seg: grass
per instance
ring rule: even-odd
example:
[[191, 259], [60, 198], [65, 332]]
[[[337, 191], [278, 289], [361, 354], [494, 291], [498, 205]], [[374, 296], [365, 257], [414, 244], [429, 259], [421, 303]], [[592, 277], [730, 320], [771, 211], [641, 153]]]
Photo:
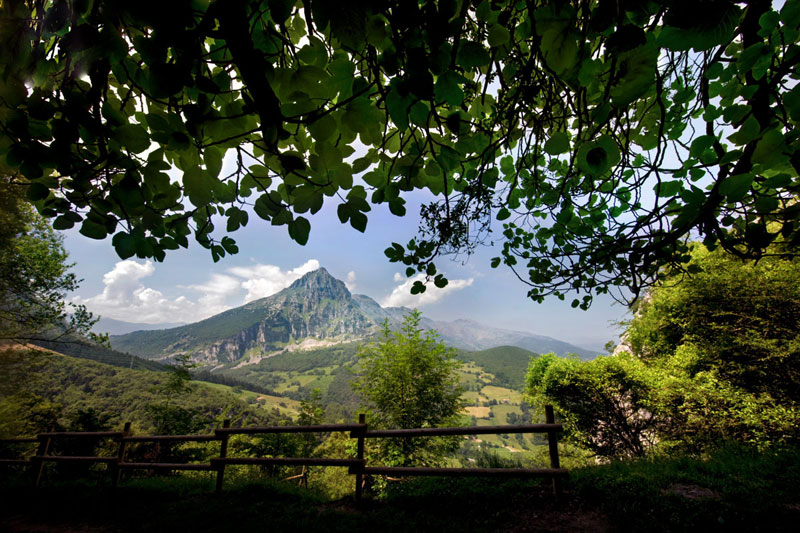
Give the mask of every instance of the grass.
[[495, 399], [501, 403], [503, 399], [507, 400], [512, 404], [520, 404], [523, 398], [521, 392], [511, 389], [497, 386], [487, 385], [480, 392], [489, 399]]
[[800, 515], [800, 448], [760, 452], [729, 445], [704, 458], [660, 457], [574, 469], [565, 483], [563, 497], [554, 501], [547, 482], [444, 478], [419, 478], [389, 485], [383, 500], [369, 498], [358, 507], [350, 496], [330, 502], [319, 490], [302, 489], [290, 484], [243, 477], [229, 482], [221, 496], [213, 493], [213, 476], [150, 478], [126, 481], [116, 492], [89, 482], [60, 483], [49, 479], [41, 489], [33, 490], [29, 478], [4, 478], [0, 490], [0, 530], [175, 531], [258, 531], [308, 530], [313, 531], [518, 531], [523, 530], [562, 531], [795, 531]]
[[467, 414], [474, 417], [479, 418], [488, 418], [491, 410], [489, 407], [477, 406], [469, 406], [464, 409]]
[[612, 520], [618, 522], [623, 531], [729, 530], [788, 531], [790, 524], [800, 519], [800, 449], [794, 448], [759, 453], [753, 450], [729, 445], [704, 458], [678, 457], [654, 457], [630, 463], [618, 462], [606, 465], [579, 469], [572, 473], [570, 484], [576, 492], [587, 499], [599, 502]]
[[221, 384], [198, 381], [194, 381], [191, 383], [201, 385], [215, 390], [227, 392], [245, 401], [259, 405], [267, 410], [278, 409], [280, 413], [293, 418], [297, 416], [300, 410], [300, 402], [286, 397], [263, 394], [257, 392], [241, 389], [237, 390], [233, 387]]
[[478, 391], [466, 391], [462, 394], [462, 398], [464, 398], [468, 404], [474, 404], [477, 402], [489, 401], [486, 397], [481, 395]]
[[507, 424], [507, 415], [512, 412], [514, 413], [521, 414], [521, 410], [518, 405], [499, 404], [491, 407], [492, 412], [497, 425], [502, 425]]

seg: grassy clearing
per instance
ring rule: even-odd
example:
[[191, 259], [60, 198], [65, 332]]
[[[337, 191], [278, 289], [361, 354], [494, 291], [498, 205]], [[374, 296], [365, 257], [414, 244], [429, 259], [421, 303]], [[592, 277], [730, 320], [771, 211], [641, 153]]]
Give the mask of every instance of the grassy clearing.
[[[553, 499], [547, 482], [509, 481], [486, 479], [421, 478], [390, 484], [384, 500], [375, 500], [368, 494], [365, 503], [356, 507], [351, 496], [331, 501], [321, 491], [273, 481], [242, 477], [230, 481], [221, 495], [213, 494], [213, 478], [147, 478], [124, 482], [116, 492], [90, 482], [60, 483], [51, 479], [39, 490], [32, 489], [29, 478], [5, 478], [0, 488], [0, 530], [54, 531], [59, 530], [103, 531], [225, 531], [301, 530], [318, 531], [530, 531], [703, 531], [794, 532], [800, 517], [800, 448], [761, 453], [730, 446], [704, 458], [653, 458], [632, 462], [586, 467], [572, 471], [559, 501]], [[341, 479], [351, 488], [352, 475]]]
[[300, 402], [289, 398], [278, 396], [268, 395], [220, 384], [198, 381], [193, 381], [192, 384], [197, 384], [217, 390], [227, 392], [253, 405], [259, 405], [268, 410], [277, 409], [280, 413], [295, 418], [299, 412], [300, 408]]
[[480, 393], [476, 391], [466, 391], [462, 394], [462, 398], [464, 398], [468, 404], [474, 404], [483, 402], [489, 400]]
[[492, 406], [491, 409], [496, 424], [499, 425], [508, 424], [507, 415], [512, 412], [518, 414], [522, 413], [518, 405], [498, 404], [499, 405]]
[[466, 413], [471, 416], [478, 418], [489, 418], [491, 410], [489, 407], [470, 406], [465, 408]]
[[800, 448], [759, 452], [737, 446], [727, 446], [704, 458], [651, 458], [629, 463], [617, 463], [580, 469], [571, 474], [570, 486], [578, 495], [600, 503], [612, 520], [618, 522], [622, 531], [686, 531], [690, 530], [725, 531], [795, 531], [800, 515]]
[[518, 404], [522, 402], [522, 396], [521, 392], [512, 389], [496, 386], [488, 385], [482, 388], [481, 393], [488, 398], [497, 400], [499, 402], [506, 400], [511, 404]]

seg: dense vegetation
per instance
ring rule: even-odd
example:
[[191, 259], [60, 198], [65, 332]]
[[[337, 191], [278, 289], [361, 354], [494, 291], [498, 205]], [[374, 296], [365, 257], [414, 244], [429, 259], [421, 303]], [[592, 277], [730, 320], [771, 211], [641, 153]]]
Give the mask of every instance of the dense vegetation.
[[[496, 219], [504, 227], [491, 238], [503, 248], [492, 264], [515, 268], [533, 300], [575, 293], [574, 306], [588, 307], [593, 294], [628, 287], [634, 294], [653, 281], [662, 266], [687, 261], [686, 239], [693, 233], [742, 255], [759, 258], [780, 234], [780, 253], [795, 255], [800, 231], [796, 209], [800, 91], [796, 85], [800, 12], [796, 1], [774, 6], [769, 0], [696, 2], [602, 1], [356, 1], [342, 9], [325, 0], [248, 0], [200, 2], [79, 2], [19, 0], [0, 4], [0, 28], [10, 45], [0, 50], [0, 172], [27, 186], [28, 196], [59, 230], [79, 225], [81, 234], [94, 239], [109, 238], [120, 257], [164, 257], [169, 250], [187, 246], [190, 234], [216, 259], [239, 250], [231, 236], [217, 232], [218, 215], [229, 234], [255, 216], [286, 228], [300, 245], [308, 241], [312, 215], [333, 200], [340, 220], [364, 232], [372, 205], [385, 204], [399, 217], [406, 213], [404, 193], [426, 189], [433, 198], [424, 208], [421, 238], [387, 248], [388, 259], [406, 264], [409, 277], [422, 272], [439, 287], [447, 283], [432, 262], [444, 254], [470, 252], [487, 237]], [[223, 160], [229, 154], [236, 168], [222, 172]], [[177, 181], [166, 172], [173, 167], [184, 175]]]
[[[383, 324], [381, 334], [376, 341], [363, 345], [359, 350], [359, 376], [353, 382], [353, 387], [359, 396], [362, 408], [368, 411], [371, 424], [378, 428], [405, 429], [454, 425], [459, 419], [464, 404], [457, 371], [461, 364], [456, 358], [456, 351], [442, 344], [435, 331], [425, 331], [420, 325], [421, 313], [415, 310], [405, 316], [400, 326], [395, 331], [390, 328], [388, 320]], [[442, 463], [445, 457], [457, 449], [460, 439], [444, 438], [382, 439], [376, 447], [382, 462], [391, 466], [429, 466]]]
[[765, 257], [755, 264], [699, 245], [692, 249], [691, 276], [680, 272], [666, 272], [659, 285], [649, 292], [636, 307], [623, 344], [615, 355], [588, 362], [560, 359], [552, 355], [532, 360], [527, 377], [528, 392], [536, 403], [551, 402], [558, 407], [575, 441], [605, 457], [639, 456], [655, 451], [697, 452], [712, 449], [728, 439], [761, 447], [797, 442], [800, 437], [800, 386], [800, 337], [796, 326], [800, 321], [800, 262]]
[[70, 341], [42, 340], [36, 341], [35, 345], [63, 354], [79, 358], [92, 360], [111, 365], [140, 370], [149, 370], [158, 371], [164, 369], [164, 365], [155, 361], [112, 349], [105, 345], [93, 342], [83, 338], [74, 338]]
[[522, 390], [524, 383], [524, 377], [528, 363], [535, 354], [525, 349], [512, 346], [502, 346], [485, 350], [459, 353], [458, 358], [466, 362], [473, 362], [494, 376], [492, 382], [496, 385], [516, 390]]
[[63, 236], [56, 233], [25, 199], [25, 188], [12, 182], [4, 173], [0, 172], [0, 341], [32, 341], [57, 338], [71, 340], [78, 335], [87, 335], [100, 340], [88, 331], [96, 320], [85, 308], [65, 301], [67, 293], [77, 288], [78, 280], [71, 269], [63, 243]]

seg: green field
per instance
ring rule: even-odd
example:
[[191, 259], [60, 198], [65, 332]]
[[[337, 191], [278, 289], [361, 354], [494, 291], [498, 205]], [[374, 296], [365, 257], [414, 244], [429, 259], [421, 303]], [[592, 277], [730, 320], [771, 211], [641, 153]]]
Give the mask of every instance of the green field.
[[252, 405], [258, 405], [268, 410], [276, 409], [282, 414], [293, 418], [298, 415], [300, 408], [300, 402], [292, 399], [280, 396], [268, 395], [219, 384], [197, 381], [193, 381], [192, 383], [211, 388], [212, 389], [229, 393], [243, 400]]
[[518, 391], [507, 388], [490, 385], [486, 385], [480, 392], [490, 400], [495, 399], [499, 402], [506, 400], [511, 404], [519, 404], [522, 400], [522, 393]]

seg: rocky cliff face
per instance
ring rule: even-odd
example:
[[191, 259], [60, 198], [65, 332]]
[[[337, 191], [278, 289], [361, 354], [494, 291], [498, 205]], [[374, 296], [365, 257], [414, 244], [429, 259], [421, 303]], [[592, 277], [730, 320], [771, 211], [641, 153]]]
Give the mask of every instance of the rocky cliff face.
[[[189, 353], [196, 362], [209, 365], [239, 361], [250, 352], [264, 354], [281, 350], [288, 344], [310, 338], [319, 339], [353, 340], [369, 334], [375, 329], [379, 316], [375, 309], [381, 309], [377, 303], [365, 296], [354, 299], [344, 284], [322, 268], [306, 275], [275, 295], [255, 301], [195, 324], [162, 331], [158, 337], [148, 332], [138, 332], [112, 338], [112, 343], [119, 348], [151, 357], [166, 358], [182, 353]], [[368, 313], [362, 309], [362, 305], [369, 308]]]

